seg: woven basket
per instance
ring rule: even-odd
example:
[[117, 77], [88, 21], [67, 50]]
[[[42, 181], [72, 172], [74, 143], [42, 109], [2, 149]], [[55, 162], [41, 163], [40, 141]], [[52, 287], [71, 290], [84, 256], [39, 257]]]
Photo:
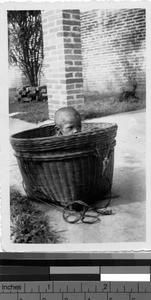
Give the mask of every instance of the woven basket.
[[[88, 123], [83, 123], [81, 132], [70, 136], [54, 136], [55, 132], [54, 125], [45, 126], [11, 135], [11, 143], [16, 155], [23, 179], [24, 185], [27, 193], [29, 197], [64, 206], [78, 200], [88, 203], [104, 194], [108, 193], [111, 188], [113, 175], [114, 163], [114, 153], [115, 139], [117, 131], [117, 124], [103, 123], [96, 124]], [[104, 160], [107, 156], [108, 162], [104, 172]]]

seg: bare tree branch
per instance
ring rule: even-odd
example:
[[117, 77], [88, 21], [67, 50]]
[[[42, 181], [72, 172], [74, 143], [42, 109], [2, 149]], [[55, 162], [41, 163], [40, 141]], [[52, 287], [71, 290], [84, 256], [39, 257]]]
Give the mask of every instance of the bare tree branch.
[[8, 31], [9, 63], [12, 65], [18, 65], [25, 75], [29, 80], [32, 86], [38, 86], [38, 75], [41, 70], [43, 61], [43, 49], [42, 32], [41, 15], [41, 11], [29, 11], [8, 11]]

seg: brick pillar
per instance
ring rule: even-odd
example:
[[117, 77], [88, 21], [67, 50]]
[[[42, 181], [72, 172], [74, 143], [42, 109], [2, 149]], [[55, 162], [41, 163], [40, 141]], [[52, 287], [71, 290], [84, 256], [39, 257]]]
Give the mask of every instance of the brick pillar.
[[80, 20], [80, 10], [52, 10], [42, 12], [43, 33], [44, 43], [44, 65], [47, 83], [48, 102], [49, 112], [49, 116], [51, 120], [54, 116], [54, 112], [58, 109], [65, 106], [72, 106], [76, 108], [80, 113], [83, 113], [84, 102], [83, 93], [83, 86], [82, 63], [81, 45]]

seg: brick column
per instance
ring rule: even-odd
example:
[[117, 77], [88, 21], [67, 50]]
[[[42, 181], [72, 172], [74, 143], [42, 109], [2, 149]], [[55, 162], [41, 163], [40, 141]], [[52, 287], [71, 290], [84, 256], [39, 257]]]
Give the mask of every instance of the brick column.
[[54, 117], [54, 112], [58, 109], [65, 106], [72, 106], [76, 108], [79, 112], [83, 113], [84, 102], [83, 93], [83, 86], [82, 63], [81, 45], [80, 20], [80, 10], [52, 10], [42, 12], [43, 35], [44, 41], [44, 65], [47, 84], [49, 115], [51, 119]]

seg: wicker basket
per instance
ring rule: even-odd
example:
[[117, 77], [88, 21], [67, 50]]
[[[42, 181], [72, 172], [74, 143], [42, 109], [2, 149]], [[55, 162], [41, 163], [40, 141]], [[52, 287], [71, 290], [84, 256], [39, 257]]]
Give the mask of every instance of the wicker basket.
[[[70, 136], [54, 136], [55, 131], [53, 125], [46, 126], [18, 133], [11, 136], [11, 143], [18, 161], [26, 191], [29, 196], [35, 199], [39, 199], [64, 206], [78, 200], [88, 203], [98, 197], [109, 192], [111, 188], [113, 175], [114, 163], [114, 153], [115, 139], [117, 131], [117, 124], [103, 123], [96, 124], [88, 123], [83, 123], [81, 132]], [[105, 169], [104, 164], [106, 157], [108, 162]]]

